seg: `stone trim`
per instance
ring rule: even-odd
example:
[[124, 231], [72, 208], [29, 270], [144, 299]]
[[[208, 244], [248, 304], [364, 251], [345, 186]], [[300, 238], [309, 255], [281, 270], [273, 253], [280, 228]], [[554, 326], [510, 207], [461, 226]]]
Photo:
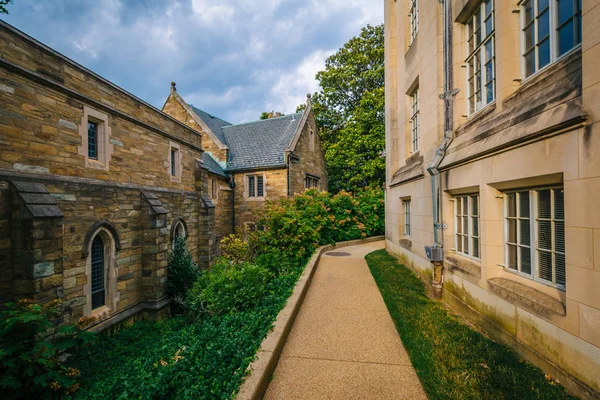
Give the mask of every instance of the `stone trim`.
[[[110, 139], [112, 131], [109, 122], [108, 115], [95, 110], [85, 105], [83, 107], [83, 114], [81, 119], [81, 123], [78, 129], [81, 139], [81, 144], [78, 148], [78, 153], [84, 157], [85, 161], [85, 167], [109, 171], [110, 160], [114, 151], [114, 146]], [[88, 122], [97, 122], [99, 128], [97, 148], [98, 157], [97, 161], [88, 157]], [[99, 150], [102, 145], [102, 151]]]
[[558, 300], [550, 296], [531, 287], [509, 279], [497, 277], [488, 280], [489, 287], [493, 293], [515, 305], [531, 311], [539, 315], [547, 318], [553, 315], [566, 316], [566, 309], [564, 304]]
[[[261, 173], [246, 173], [243, 175], [244, 191], [244, 201], [265, 201], [267, 197], [267, 177], [265, 172]], [[248, 179], [251, 175], [256, 177], [262, 175], [263, 179], [263, 196], [259, 196], [251, 197], [249, 195], [249, 186]]]
[[[307, 103], [307, 107], [304, 112], [302, 117], [297, 127], [291, 142], [287, 150], [288, 150], [292, 153], [295, 149], [305, 126], [308, 120], [309, 115], [312, 111], [312, 101], [310, 100], [310, 96], [308, 96]], [[315, 136], [318, 133], [314, 132]]]
[[[102, 110], [129, 122], [151, 131], [170, 140], [177, 142], [199, 152], [203, 152], [202, 148], [196, 146], [166, 132], [156, 127], [143, 122], [123, 112], [80, 93], [50, 79], [46, 78], [35, 72], [28, 70], [5, 59], [0, 56], [0, 67], [17, 74], [70, 97], [94, 106], [96, 108]], [[155, 109], [162, 116], [176, 123], [197, 136], [198, 132], [160, 111]], [[0, 20], [0, 26], [4, 25]]]
[[[182, 172], [182, 156], [183, 156], [180, 145], [176, 143], [170, 142], [169, 141], [168, 158], [168, 167], [167, 171], [171, 182], [181, 182]], [[176, 148], [177, 159], [175, 162], [175, 175], [173, 175], [171, 170], [172, 156], [172, 150]]]
[[453, 255], [445, 258], [445, 263], [448, 268], [451, 272], [460, 272], [466, 274], [470, 277], [474, 277], [480, 279], [482, 275], [481, 272], [481, 265], [477, 262], [461, 256], [457, 255]]
[[58, 206], [55, 198], [48, 193], [48, 191], [44, 185], [38, 183], [34, 183], [17, 181], [11, 181], [12, 185], [25, 206], [23, 210], [23, 218], [27, 219], [40, 218], [62, 218], [64, 215]]
[[162, 203], [154, 193], [146, 191], [142, 192], [143, 199], [150, 205], [150, 207], [155, 214], [160, 215], [168, 214], [168, 210], [166, 209]]
[[66, 176], [49, 174], [42, 174], [21, 172], [12, 170], [0, 169], [0, 181], [11, 181], [16, 180], [26, 182], [33, 182], [40, 181], [50, 183], [79, 184], [83, 185], [112, 187], [130, 190], [150, 191], [184, 195], [196, 195], [196, 191], [188, 191], [177, 189], [173, 189], [150, 186], [128, 183], [124, 183], [87, 178]]
[[108, 319], [91, 326], [87, 330], [98, 333], [104, 331], [125, 321], [131, 317], [136, 315], [144, 311], [158, 311], [166, 307], [171, 303], [171, 298], [165, 297], [157, 301], [146, 301], [136, 304], [117, 313]]
[[82, 258], [87, 258], [89, 255], [89, 250], [92, 241], [96, 234], [99, 229], [105, 229], [111, 234], [114, 241], [115, 247], [115, 252], [120, 251], [121, 247], [120, 238], [118, 232], [114, 226], [109, 221], [105, 220], [101, 220], [92, 225], [86, 234], [83, 245]]

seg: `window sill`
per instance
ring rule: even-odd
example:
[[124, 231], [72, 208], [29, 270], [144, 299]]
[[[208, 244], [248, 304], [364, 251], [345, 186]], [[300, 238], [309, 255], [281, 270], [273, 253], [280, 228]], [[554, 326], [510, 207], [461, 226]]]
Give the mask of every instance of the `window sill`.
[[445, 259], [445, 262], [451, 272], [459, 271], [473, 277], [477, 278], [481, 278], [481, 265], [477, 262], [461, 255], [455, 254]]
[[541, 316], [566, 316], [566, 309], [563, 303], [552, 297], [531, 287], [509, 279], [497, 277], [488, 280], [491, 291], [511, 303], [533, 312]]
[[110, 311], [111, 311], [107, 306], [103, 306], [98, 308], [91, 311], [90, 316], [91, 317], [96, 318], [97, 321], [101, 321], [105, 319], [110, 315]]
[[264, 197], [245, 197], [245, 200], [248, 201], [262, 202], [266, 201], [266, 196], [262, 196]]

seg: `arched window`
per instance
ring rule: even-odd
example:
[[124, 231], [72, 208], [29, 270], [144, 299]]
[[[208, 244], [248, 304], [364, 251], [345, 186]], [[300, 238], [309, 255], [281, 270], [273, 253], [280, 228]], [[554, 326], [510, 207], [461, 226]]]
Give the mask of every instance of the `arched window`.
[[105, 276], [106, 272], [105, 263], [105, 246], [101, 235], [96, 235], [92, 243], [90, 258], [91, 256], [91, 307], [93, 310], [106, 305], [106, 287], [105, 285], [106, 281]]
[[119, 300], [119, 295], [116, 284], [118, 273], [116, 262], [118, 252], [120, 248], [120, 239], [114, 226], [107, 221], [100, 221], [93, 225], [86, 235], [84, 242], [83, 256], [86, 261], [85, 266], [86, 282], [84, 289], [85, 302], [84, 307], [84, 315], [100, 316], [102, 318], [117, 310], [117, 304]]
[[171, 240], [173, 248], [178, 238], [183, 238], [187, 237], [187, 227], [184, 220], [180, 218], [174, 221], [172, 226], [171, 229]]

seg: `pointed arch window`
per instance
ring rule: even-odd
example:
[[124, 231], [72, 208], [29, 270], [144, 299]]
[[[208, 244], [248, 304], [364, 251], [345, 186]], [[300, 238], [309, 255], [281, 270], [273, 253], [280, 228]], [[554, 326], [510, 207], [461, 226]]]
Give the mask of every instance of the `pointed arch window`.
[[93, 310], [106, 305], [106, 294], [105, 277], [106, 271], [105, 258], [105, 245], [101, 235], [96, 235], [92, 243], [91, 250], [91, 294], [92, 310]]

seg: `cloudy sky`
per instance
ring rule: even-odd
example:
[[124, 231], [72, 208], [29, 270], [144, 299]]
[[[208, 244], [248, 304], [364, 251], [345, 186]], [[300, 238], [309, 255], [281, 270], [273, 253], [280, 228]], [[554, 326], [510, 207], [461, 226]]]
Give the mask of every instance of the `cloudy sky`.
[[297, 105], [305, 101], [306, 94], [318, 88], [314, 75], [324, 67], [324, 60], [367, 24], [383, 23], [383, 1], [379, 0], [15, 0], [8, 8], [11, 15], [3, 15], [2, 19], [157, 107], [161, 108], [168, 94], [171, 81], [175, 81], [179, 92], [187, 102], [234, 123], [258, 119], [262, 111], [294, 112]]

